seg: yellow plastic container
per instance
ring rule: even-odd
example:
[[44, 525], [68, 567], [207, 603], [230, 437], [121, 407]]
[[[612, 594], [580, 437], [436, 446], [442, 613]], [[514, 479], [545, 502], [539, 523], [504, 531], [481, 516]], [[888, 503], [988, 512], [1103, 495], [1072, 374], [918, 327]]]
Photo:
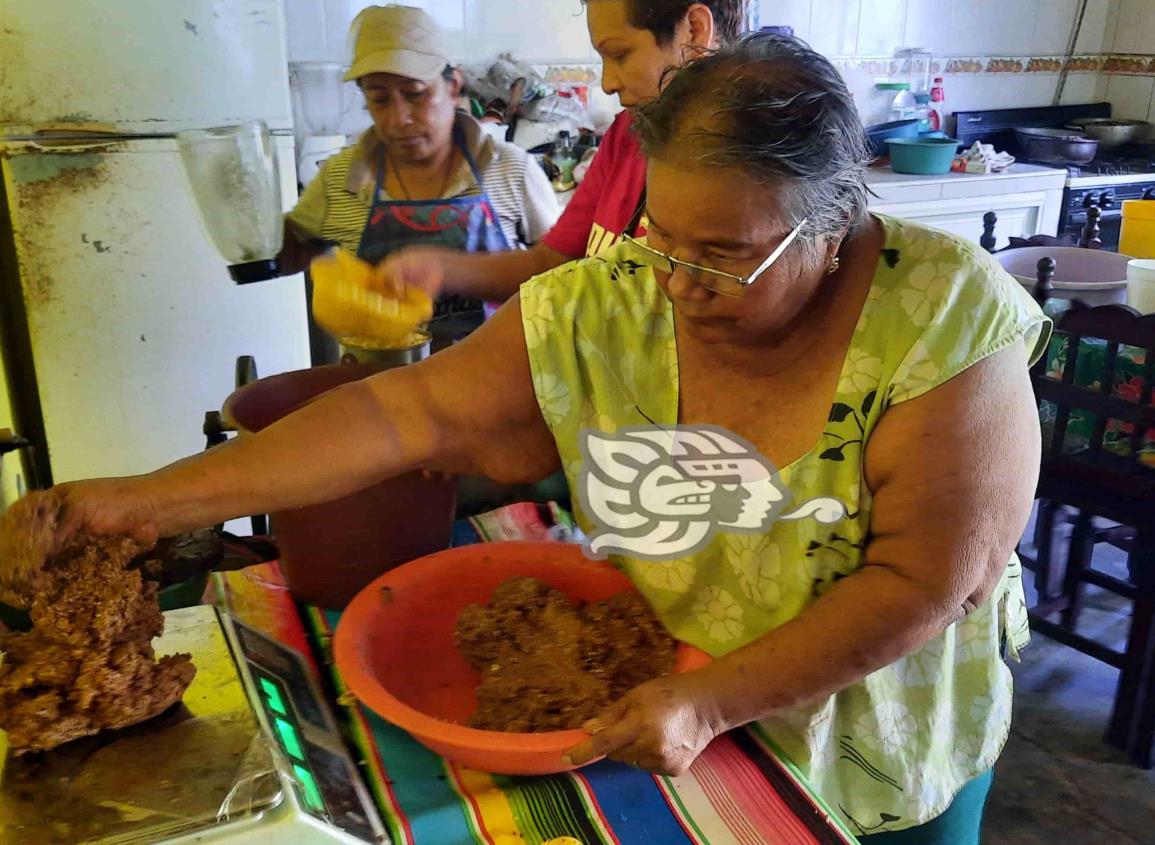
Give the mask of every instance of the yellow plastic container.
[[1130, 200], [1124, 202], [1122, 208], [1122, 224], [1119, 251], [1122, 254], [1141, 259], [1155, 259], [1155, 200]]
[[413, 345], [412, 337], [420, 325], [430, 320], [433, 314], [433, 303], [425, 291], [407, 286], [398, 297], [388, 295], [378, 287], [372, 266], [339, 247], [333, 252], [315, 259], [310, 268], [314, 287], [312, 303], [314, 318], [318, 324], [338, 338], [358, 338], [361, 342], [356, 345], [382, 349]]

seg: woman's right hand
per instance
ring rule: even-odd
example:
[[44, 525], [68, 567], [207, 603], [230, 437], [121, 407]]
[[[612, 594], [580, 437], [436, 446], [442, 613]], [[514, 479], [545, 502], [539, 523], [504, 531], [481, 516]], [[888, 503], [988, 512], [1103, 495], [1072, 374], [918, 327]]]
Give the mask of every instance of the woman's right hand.
[[26, 596], [29, 589], [35, 586], [46, 562], [79, 535], [127, 535], [149, 549], [157, 542], [159, 519], [156, 505], [144, 491], [138, 478], [98, 479], [62, 484], [45, 491], [32, 491], [0, 515], [0, 600], [11, 601]]
[[446, 287], [446, 261], [454, 252], [443, 247], [427, 246], [414, 246], [401, 249], [385, 258], [374, 268], [374, 282], [385, 292], [399, 295], [407, 286], [422, 289], [434, 302]]

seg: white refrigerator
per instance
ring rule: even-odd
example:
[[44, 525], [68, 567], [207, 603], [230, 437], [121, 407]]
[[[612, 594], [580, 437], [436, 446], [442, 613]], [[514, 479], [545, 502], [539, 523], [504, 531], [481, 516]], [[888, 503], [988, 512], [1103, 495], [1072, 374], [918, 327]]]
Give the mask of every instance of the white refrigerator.
[[[52, 481], [144, 472], [204, 448], [203, 414], [219, 408], [234, 386], [235, 360], [252, 354], [262, 376], [309, 366], [305, 292], [301, 275], [238, 287], [202, 228], [173, 136], [176, 131], [264, 119], [276, 134], [284, 204], [290, 208], [297, 196], [282, 0], [115, 0], [0, 0], [0, 288], [0, 420], [34, 442]], [[19, 461], [6, 460], [0, 490], [13, 488]]]

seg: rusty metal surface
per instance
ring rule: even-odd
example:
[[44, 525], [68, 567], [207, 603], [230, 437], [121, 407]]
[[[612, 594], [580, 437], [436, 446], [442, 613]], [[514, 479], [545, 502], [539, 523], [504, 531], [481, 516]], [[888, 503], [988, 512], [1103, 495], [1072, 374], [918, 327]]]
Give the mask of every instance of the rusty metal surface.
[[282, 796], [269, 747], [248, 702], [213, 607], [202, 606], [166, 613], [166, 633], [155, 642], [158, 654], [190, 651], [199, 672], [181, 704], [153, 720], [124, 730], [70, 743], [49, 752], [9, 759], [0, 786], [0, 845], [80, 845], [84, 843], [149, 843], [214, 825], [224, 810], [232, 819], [276, 805]]
[[283, 10], [279, 0], [183, 0], [179, 3], [133, 0], [87, 4], [74, 0], [0, 0], [0, 130], [8, 139], [46, 127], [72, 127], [128, 133], [170, 133], [176, 129], [227, 124], [258, 117], [283, 130], [291, 127]]
[[[53, 481], [145, 473], [203, 448], [202, 422], [206, 411], [217, 408], [232, 389], [235, 361], [240, 354], [252, 354], [269, 373], [308, 365], [308, 341], [303, 286], [299, 276], [242, 290], [230, 280], [224, 262], [206, 240], [173, 139], [88, 139], [63, 147], [28, 141], [0, 144], [0, 164], [15, 256], [2, 256], [1, 298], [18, 303], [28, 352], [26, 372], [35, 371], [34, 392], [21, 395], [39, 397], [39, 408]], [[292, 158], [283, 154], [282, 180], [292, 186]], [[292, 138], [276, 139], [291, 151]]]

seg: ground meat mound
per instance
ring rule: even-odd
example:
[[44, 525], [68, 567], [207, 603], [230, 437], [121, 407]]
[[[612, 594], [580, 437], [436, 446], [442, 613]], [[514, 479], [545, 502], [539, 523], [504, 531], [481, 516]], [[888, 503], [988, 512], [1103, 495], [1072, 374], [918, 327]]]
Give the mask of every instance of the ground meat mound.
[[470, 665], [482, 674], [476, 693], [477, 708], [469, 722], [470, 727], [492, 730], [530, 732], [578, 728], [638, 684], [670, 673], [674, 666], [676, 644], [638, 593], [623, 593], [590, 605], [575, 606], [559, 591], [535, 578], [512, 578], [497, 587], [486, 606], [470, 605], [460, 613], [455, 631], [455, 645]]
[[5, 513], [0, 525], [0, 602], [21, 609], [27, 608], [36, 589], [43, 586], [42, 568], [49, 555], [59, 516], [59, 503], [57, 499], [46, 494], [33, 492], [17, 500]]
[[196, 674], [189, 655], [174, 655], [157, 661], [150, 640], [162, 632], [164, 620], [157, 601], [157, 583], [143, 580], [140, 571], [127, 566], [142, 548], [125, 538], [81, 539], [45, 567], [30, 602], [31, 631], [7, 634], [0, 641], [0, 724], [14, 753], [46, 750], [79, 737], [128, 726], [157, 715], [179, 700]]

